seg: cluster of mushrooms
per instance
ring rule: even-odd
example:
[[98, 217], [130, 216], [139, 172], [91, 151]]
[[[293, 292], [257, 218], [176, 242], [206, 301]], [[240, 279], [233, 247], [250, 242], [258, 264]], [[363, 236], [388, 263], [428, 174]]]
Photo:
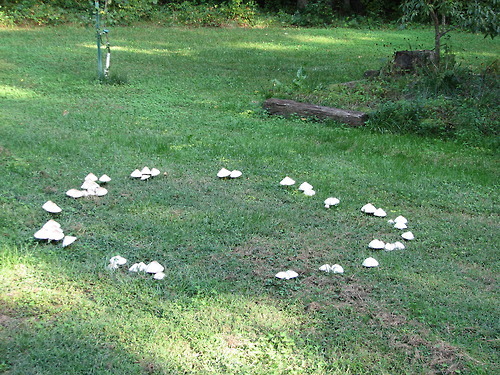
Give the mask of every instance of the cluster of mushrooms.
[[[386, 243], [378, 239], [374, 239], [367, 246], [372, 249], [389, 251], [405, 249], [405, 245], [399, 241], [392, 243]], [[379, 217], [386, 217], [387, 213], [384, 209], [375, 207], [371, 202], [360, 208], [363, 213]], [[327, 273], [344, 274], [344, 268], [338, 264], [331, 265], [325, 264], [319, 267], [319, 270]], [[394, 219], [387, 222], [395, 227], [394, 228], [401, 230], [407, 229], [408, 220], [403, 216], [399, 216]], [[304, 182], [299, 185], [298, 190], [303, 192], [306, 196], [314, 196], [316, 193], [312, 185], [307, 182]], [[278, 272], [274, 277], [287, 280], [299, 277], [298, 273], [292, 270]], [[369, 257], [362, 262], [362, 266], [368, 268], [378, 267], [379, 263], [375, 258]], [[329, 197], [324, 202], [325, 209], [338, 205], [340, 200], [334, 197]], [[287, 176], [280, 181], [281, 186], [289, 187], [295, 185], [296, 181]], [[410, 230], [401, 235], [402, 239], [409, 241], [414, 240], [414, 235]]]
[[[135, 263], [127, 269], [130, 270], [128, 271], [137, 273], [142, 272], [153, 275], [153, 279], [157, 280], [161, 280], [165, 277], [164, 268], [158, 261], [153, 261], [148, 264], [142, 263], [144, 262]], [[109, 263], [107, 267], [111, 270], [115, 270], [127, 263], [127, 259], [119, 255], [117, 255], [110, 258]]]

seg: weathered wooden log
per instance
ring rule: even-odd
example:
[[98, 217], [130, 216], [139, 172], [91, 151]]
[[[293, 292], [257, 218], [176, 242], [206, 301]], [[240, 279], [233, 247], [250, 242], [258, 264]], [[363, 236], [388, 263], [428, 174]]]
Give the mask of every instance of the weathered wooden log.
[[297, 102], [292, 100], [286, 100], [282, 99], [270, 98], [263, 103], [263, 107], [271, 114], [287, 117], [291, 115], [297, 115], [303, 117], [313, 117], [321, 120], [330, 119], [351, 125], [352, 126], [362, 126], [368, 118], [367, 114], [363, 112], [346, 110], [330, 107]]

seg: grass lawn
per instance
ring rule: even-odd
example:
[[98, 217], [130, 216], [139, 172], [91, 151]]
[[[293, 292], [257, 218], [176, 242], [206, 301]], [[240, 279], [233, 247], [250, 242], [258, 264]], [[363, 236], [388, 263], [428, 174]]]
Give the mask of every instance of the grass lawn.
[[[431, 31], [378, 31], [339, 29], [193, 29], [142, 27], [111, 28], [112, 73], [127, 84], [111, 85], [96, 83], [94, 30], [68, 27], [0, 30], [0, 374], [492, 374], [500, 371], [498, 278], [499, 270], [499, 153], [495, 150], [476, 148], [415, 136], [382, 135], [328, 123], [268, 117], [260, 106], [273, 81], [291, 82], [300, 67], [306, 69], [311, 79], [326, 85], [359, 79], [367, 69], [378, 69], [396, 50], [432, 47]], [[460, 63], [479, 69], [498, 59], [498, 42], [467, 34], [453, 35], [454, 50]], [[111, 175], [107, 196], [71, 199], [64, 192], [79, 187], [89, 172]], [[402, 214], [416, 238], [400, 251], [370, 250], [367, 245], [374, 237], [390, 243], [400, 239], [401, 232], [386, 222]], [[122, 255], [131, 263], [157, 261], [165, 266], [165, 279], [127, 272], [127, 265], [112, 272], [106, 268], [111, 256]], [[71, 246], [35, 241], [32, 235], [51, 217], [58, 221], [66, 234], [79, 237]], [[279, 180], [288, 175], [299, 183], [306, 181], [313, 185], [317, 195], [308, 197], [293, 188], [280, 187]], [[144, 166], [157, 167], [163, 174], [144, 182], [129, 178], [131, 171]], [[388, 211], [386, 219], [363, 214], [359, 209], [369, 202]], [[215, 177], [222, 167], [241, 170], [244, 176], [230, 181]], [[345, 274], [329, 274], [318, 270], [324, 263], [343, 265]], [[49, 199], [64, 209], [54, 217], [40, 208]], [[273, 276], [291, 268], [300, 274], [296, 279], [280, 280]], [[369, 255], [379, 260], [380, 267], [368, 269], [360, 265]], [[326, 210], [322, 201], [331, 195], [340, 199], [340, 205]]]

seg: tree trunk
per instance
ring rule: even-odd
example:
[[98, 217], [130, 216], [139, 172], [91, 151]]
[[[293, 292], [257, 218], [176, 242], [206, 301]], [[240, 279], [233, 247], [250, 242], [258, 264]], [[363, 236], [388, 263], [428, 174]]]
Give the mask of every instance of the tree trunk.
[[344, 110], [336, 108], [296, 102], [296, 101], [271, 98], [263, 102], [263, 106], [270, 114], [279, 115], [286, 117], [293, 115], [304, 117], [313, 117], [321, 120], [330, 119], [353, 126], [362, 126], [368, 118], [367, 114], [363, 112]]

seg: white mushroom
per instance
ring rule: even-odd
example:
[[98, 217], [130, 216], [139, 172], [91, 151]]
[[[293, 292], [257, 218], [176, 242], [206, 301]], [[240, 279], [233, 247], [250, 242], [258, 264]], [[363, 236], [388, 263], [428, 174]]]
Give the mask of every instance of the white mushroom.
[[280, 185], [285, 186], [291, 186], [295, 184], [295, 180], [291, 179], [290, 177], [286, 176], [285, 178], [280, 181]]
[[400, 222], [406, 224], [408, 223], [407, 219], [403, 216], [399, 215], [401, 216], [399, 216], [393, 220], [395, 221], [393, 222], [397, 222], [395, 223]]
[[159, 263], [156, 261], [152, 261], [152, 262], [148, 264], [144, 272], [156, 274], [157, 273], [162, 272], [164, 271], [164, 267]]
[[395, 249], [399, 250], [403, 250], [405, 249], [405, 245], [399, 241], [397, 241], [393, 244], [395, 245]]
[[382, 241], [377, 239], [374, 239], [369, 243], [368, 247], [374, 249], [378, 249], [378, 250], [386, 248], [385, 247], [385, 243]]
[[84, 195], [83, 191], [75, 189], [71, 189], [66, 192], [66, 195], [72, 198], [79, 198], [84, 196]]
[[157, 272], [159, 273], [155, 273], [153, 277], [153, 278], [157, 280], [161, 280], [165, 277], [165, 273], [163, 272]]
[[310, 184], [306, 182], [304, 182], [298, 187], [298, 191], [299, 190], [304, 192], [309, 190], [313, 190], [313, 186]]
[[414, 236], [412, 232], [410, 231], [404, 233], [400, 236], [404, 239], [407, 240], [413, 240], [414, 238]]
[[85, 180], [83, 184], [81, 185], [81, 189], [86, 190], [91, 193], [100, 186], [95, 181], [89, 180]]
[[368, 268], [377, 267], [379, 266], [379, 262], [375, 259], [371, 257], [369, 257], [364, 260], [362, 264], [363, 266]]
[[108, 192], [109, 191], [105, 188], [103, 187], [99, 187], [95, 189], [95, 195], [98, 196], [103, 196], [107, 194]]
[[141, 174], [144, 175], [150, 175], [152, 174], [150, 169], [146, 166], [141, 170]]
[[406, 223], [405, 223], [401, 221], [396, 221], [394, 225], [394, 228], [402, 230], [405, 229], [407, 229], [407, 227]]
[[392, 251], [396, 249], [396, 245], [393, 243], [386, 243], [384, 248], [386, 252], [387, 251]]
[[77, 237], [71, 236], [66, 236], [63, 238], [62, 247], [66, 247], [70, 245], [74, 242], [76, 241]]
[[330, 266], [329, 264], [325, 264], [321, 266], [320, 265], [319, 270], [326, 272], [330, 272]]
[[325, 208], [329, 208], [331, 206], [339, 205], [340, 201], [338, 198], [330, 197], [324, 201]]
[[288, 280], [289, 279], [296, 278], [298, 275], [299, 274], [292, 270], [288, 270], [286, 271], [278, 272], [275, 276], [275, 277], [280, 279], [284, 279]]
[[221, 168], [217, 174], [217, 177], [222, 178], [226, 178], [230, 176], [231, 175], [231, 171], [227, 170], [226, 168]]
[[385, 217], [387, 215], [385, 211], [381, 208], [377, 208], [379, 209], [376, 209], [373, 213], [374, 216], [381, 217]]
[[233, 170], [232, 172], [231, 170], [229, 177], [232, 178], [237, 178], [242, 176], [242, 172], [238, 170]]
[[361, 211], [368, 214], [372, 214], [376, 211], [376, 207], [373, 204], [369, 203], [365, 205], [361, 208]]
[[42, 205], [42, 208], [46, 211], [50, 213], [60, 213], [62, 210], [58, 205], [53, 202], [49, 200], [50, 201], [48, 201]]
[[142, 172], [137, 169], [136, 169], [131, 173], [130, 177], [135, 178], [141, 178], [142, 176]]
[[335, 264], [330, 267], [330, 272], [337, 274], [343, 274], [344, 272], [344, 271], [343, 267], [337, 264]]
[[151, 177], [153, 176], [150, 174], [142, 174], [140, 179], [142, 180], [146, 180], [150, 178]]
[[119, 255], [113, 257], [109, 259], [110, 264], [115, 264], [118, 266], [119, 266], [123, 265], [127, 263], [127, 259]]
[[307, 196], [313, 196], [317, 193], [314, 190], [310, 189], [306, 190], [304, 190], [303, 193]]
[[92, 173], [89, 173], [85, 178], [84, 180], [87, 180], [95, 182], [99, 180], [98, 179], [96, 175]]
[[132, 265], [129, 269], [130, 272], [143, 272], [146, 270], [147, 266], [145, 263], [141, 262], [140, 262]]
[[99, 178], [99, 182], [103, 183], [107, 183], [111, 181], [111, 179], [108, 175], [104, 174]]
[[157, 176], [161, 173], [160, 170], [159, 170], [156, 168], [152, 168], [151, 171], [151, 176], [153, 177]]
[[58, 241], [64, 239], [64, 234], [61, 228], [60, 224], [53, 220], [50, 220], [44, 224], [41, 229], [34, 234], [34, 238], [41, 240], [47, 240], [52, 241], [50, 240]]

